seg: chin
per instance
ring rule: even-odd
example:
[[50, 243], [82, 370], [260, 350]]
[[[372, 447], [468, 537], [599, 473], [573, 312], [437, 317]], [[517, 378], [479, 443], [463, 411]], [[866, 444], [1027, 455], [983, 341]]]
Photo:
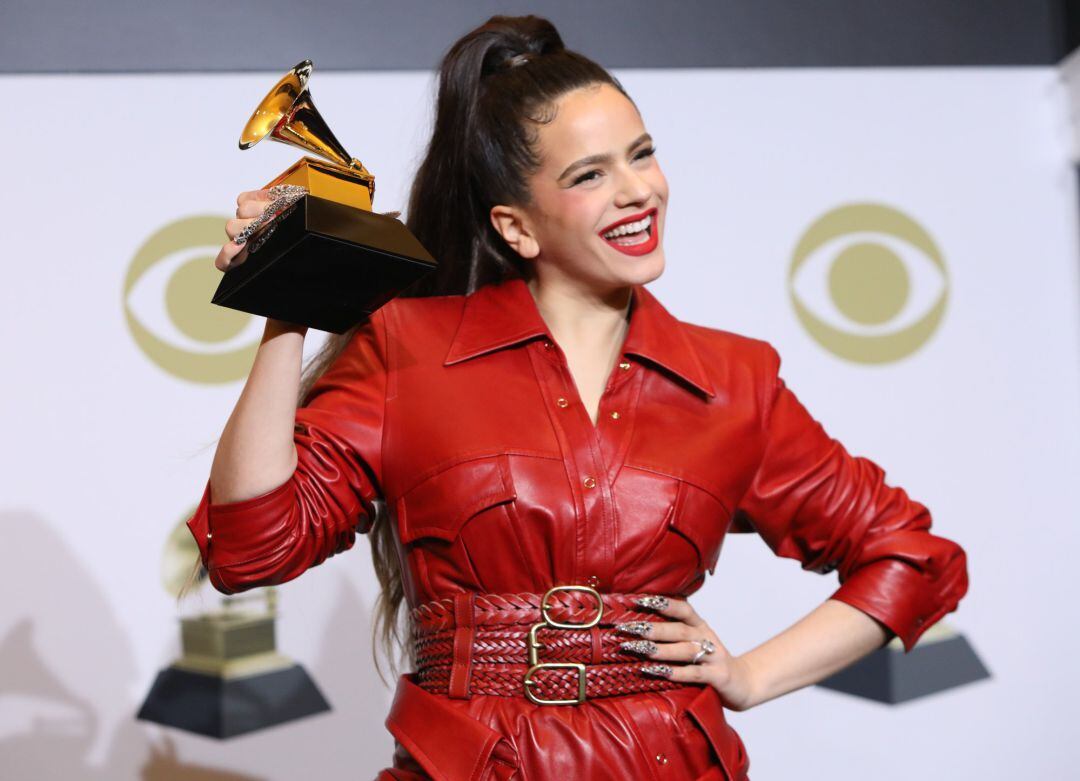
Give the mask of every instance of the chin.
[[663, 249], [659, 248], [649, 255], [637, 259], [632, 263], [621, 269], [622, 275], [626, 280], [627, 284], [646, 284], [653, 281], [661, 276], [665, 268], [665, 259]]

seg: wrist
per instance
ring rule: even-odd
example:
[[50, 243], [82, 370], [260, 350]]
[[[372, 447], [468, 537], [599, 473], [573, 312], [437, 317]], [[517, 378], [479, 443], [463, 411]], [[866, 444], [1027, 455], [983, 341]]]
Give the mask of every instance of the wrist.
[[267, 318], [265, 323], [264, 332], [264, 341], [279, 335], [289, 333], [295, 333], [305, 338], [308, 327], [304, 325], [271, 318]]
[[764, 702], [761, 684], [760, 675], [747, 655], [743, 654], [732, 658], [732, 665], [736, 671], [736, 675], [741, 679], [744, 696], [738, 706], [740, 712], [749, 710]]

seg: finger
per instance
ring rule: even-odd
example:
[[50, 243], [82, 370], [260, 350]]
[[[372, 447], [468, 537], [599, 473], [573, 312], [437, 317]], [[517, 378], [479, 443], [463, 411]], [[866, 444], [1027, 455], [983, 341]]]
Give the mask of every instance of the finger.
[[244, 191], [239, 194], [237, 198], [237, 206], [239, 207], [247, 202], [255, 201], [256, 202], [273, 200], [273, 195], [268, 188], [264, 188], [255, 190]]
[[691, 665], [669, 665], [672, 669], [671, 675], [667, 676], [670, 680], [687, 683], [710, 683], [710, 671], [706, 668], [700, 665], [689, 664]]
[[237, 218], [244, 219], [248, 219], [257, 217], [263, 214], [273, 201], [253, 199], [245, 201], [238, 206], [235, 213]]
[[234, 260], [236, 256], [243, 248], [228, 241], [221, 249], [216, 257], [214, 262], [215, 268], [223, 272], [237, 264]]
[[660, 677], [679, 682], [690, 683], [709, 683], [709, 671], [699, 665], [675, 665], [663, 663], [645, 665], [641, 669], [642, 674], [653, 677]]
[[687, 600], [672, 598], [665, 598], [665, 600], [654, 600], [647, 603], [650, 608], [661, 614], [672, 618], [691, 626], [702, 626], [706, 623], [697, 613]]
[[[680, 662], [687, 663], [692, 662], [695, 656], [701, 651], [701, 647], [698, 643], [689, 641], [665, 642], [642, 641], [628, 641], [619, 645], [622, 650], [658, 661], [667, 662]], [[702, 662], [709, 659], [711, 655], [702, 656]]]
[[679, 621], [634, 621], [615, 624], [615, 629], [621, 632], [656, 641], [666, 642], [688, 640], [693, 639], [700, 631]]
[[246, 227], [254, 221], [254, 217], [253, 219], [231, 219], [226, 222], [225, 227], [225, 231], [230, 240], [234, 240], [241, 232]]

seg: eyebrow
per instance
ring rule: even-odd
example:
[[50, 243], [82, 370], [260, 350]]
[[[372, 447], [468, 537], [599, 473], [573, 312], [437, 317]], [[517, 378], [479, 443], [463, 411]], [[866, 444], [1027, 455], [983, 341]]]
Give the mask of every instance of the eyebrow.
[[[584, 166], [601, 163], [609, 163], [612, 157], [608, 154], [603, 154], [591, 155], [581, 159], [569, 165], [557, 179], [562, 180], [576, 169]], [[627, 148], [628, 153], [645, 141], [651, 141], [653, 137], [648, 133], [644, 133], [630, 144]]]

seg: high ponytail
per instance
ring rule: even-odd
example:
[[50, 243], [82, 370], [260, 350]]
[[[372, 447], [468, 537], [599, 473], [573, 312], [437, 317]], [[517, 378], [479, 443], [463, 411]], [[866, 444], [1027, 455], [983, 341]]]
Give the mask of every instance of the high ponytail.
[[[403, 297], [467, 294], [482, 286], [514, 277], [529, 279], [532, 269], [502, 238], [490, 222], [489, 213], [494, 204], [527, 205], [530, 201], [527, 179], [541, 164], [535, 149], [539, 125], [552, 121], [556, 99], [577, 88], [607, 83], [627, 95], [620, 83], [599, 64], [566, 48], [552, 23], [536, 16], [513, 17], [497, 15], [451, 45], [440, 65], [433, 133], [415, 177], [408, 202], [407, 227], [438, 262], [437, 269], [399, 294]], [[373, 653], [381, 644], [396, 672], [395, 645], [404, 649], [407, 662], [414, 664], [411, 644], [402, 640], [412, 635], [407, 612], [403, 628], [399, 617], [404, 601], [404, 590], [392, 533], [384, 513], [371, 530], [372, 558], [381, 589], [376, 602]], [[330, 367], [355, 335], [356, 327], [341, 335], [331, 335], [303, 371], [298, 404], [302, 405], [315, 381]]]
[[439, 268], [402, 295], [467, 294], [486, 284], [512, 277], [528, 278], [532, 267], [507, 245], [491, 223], [489, 213], [495, 204], [526, 205], [530, 199], [526, 178], [541, 164], [535, 149], [539, 125], [553, 120], [553, 107], [558, 98], [574, 89], [598, 83], [610, 84], [626, 94], [616, 79], [592, 60], [566, 49], [557, 30], [546, 18], [495, 16], [453, 44], [441, 61], [433, 133], [412, 185], [406, 225], [439, 262]]

